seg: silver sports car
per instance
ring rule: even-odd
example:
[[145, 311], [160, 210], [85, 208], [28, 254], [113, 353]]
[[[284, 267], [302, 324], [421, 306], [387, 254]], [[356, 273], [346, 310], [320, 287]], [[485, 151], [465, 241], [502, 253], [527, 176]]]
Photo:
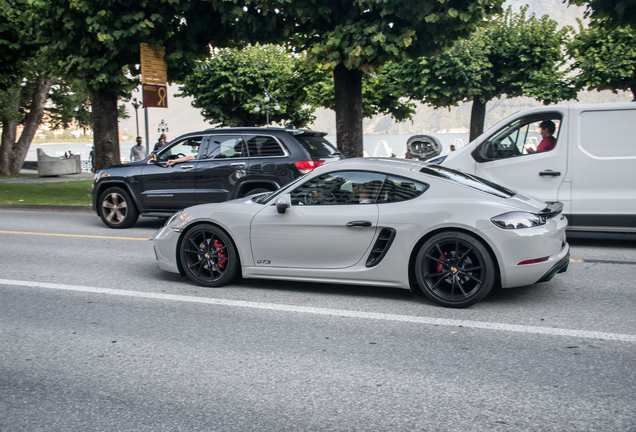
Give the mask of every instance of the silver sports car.
[[569, 261], [569, 248], [565, 234], [567, 220], [561, 213], [562, 203], [545, 203], [482, 179], [438, 165], [403, 159], [358, 158], [345, 160], [321, 167], [276, 191], [221, 203], [197, 205], [176, 213], [154, 237], [154, 247], [160, 269], [185, 275], [199, 285], [213, 287], [229, 284], [237, 277], [367, 285], [411, 289], [417, 286], [433, 301], [448, 307], [467, 307], [483, 299], [495, 284], [505, 288], [529, 285], [550, 280], [557, 273], [566, 271]]

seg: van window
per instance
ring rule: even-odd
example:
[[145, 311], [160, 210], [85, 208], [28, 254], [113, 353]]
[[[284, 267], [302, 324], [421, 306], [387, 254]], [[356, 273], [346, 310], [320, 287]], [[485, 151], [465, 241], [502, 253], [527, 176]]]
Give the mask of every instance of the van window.
[[[580, 146], [584, 151], [593, 156], [602, 158], [625, 157], [636, 157], [636, 110], [609, 110], [607, 111], [586, 111], [581, 113], [580, 120]], [[611, 129], [611, 135], [607, 134]]]
[[[510, 158], [545, 151], [549, 151], [556, 147], [561, 124], [561, 117], [554, 114], [535, 116], [518, 119], [495, 133], [488, 141], [487, 149], [490, 154], [483, 155], [489, 160]], [[545, 131], [549, 129], [549, 133], [541, 132], [541, 128]]]

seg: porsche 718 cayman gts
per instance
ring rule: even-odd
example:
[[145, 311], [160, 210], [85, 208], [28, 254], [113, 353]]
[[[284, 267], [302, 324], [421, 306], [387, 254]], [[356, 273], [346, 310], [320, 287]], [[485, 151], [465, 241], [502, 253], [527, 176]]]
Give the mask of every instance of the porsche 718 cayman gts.
[[569, 248], [565, 234], [567, 220], [561, 213], [562, 203], [546, 203], [476, 177], [441, 166], [418, 161], [390, 158], [359, 158], [345, 160], [320, 167], [290, 184], [275, 191], [225, 202], [197, 205], [176, 213], [154, 237], [154, 247], [160, 269], [182, 274], [201, 286], [215, 287], [231, 283], [238, 277], [395, 287], [407, 289], [418, 287], [433, 301], [448, 307], [467, 307], [483, 299], [495, 285], [505, 288], [529, 285], [550, 280], [555, 274], [566, 271], [569, 261]]

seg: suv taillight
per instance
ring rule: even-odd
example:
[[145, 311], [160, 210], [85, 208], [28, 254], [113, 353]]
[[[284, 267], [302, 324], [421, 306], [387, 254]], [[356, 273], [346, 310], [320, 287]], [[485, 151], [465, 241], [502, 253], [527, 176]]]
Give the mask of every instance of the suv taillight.
[[309, 161], [299, 161], [295, 162], [295, 165], [299, 171], [303, 174], [305, 174], [326, 163], [325, 162], [324, 160], [311, 160]]

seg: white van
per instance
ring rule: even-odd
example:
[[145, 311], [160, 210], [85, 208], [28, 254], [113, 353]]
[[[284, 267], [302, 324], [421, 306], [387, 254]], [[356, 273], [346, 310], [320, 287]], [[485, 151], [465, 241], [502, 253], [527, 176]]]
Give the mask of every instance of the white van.
[[[569, 230], [617, 232], [636, 232], [636, 102], [628, 103], [581, 105], [560, 105], [531, 108], [515, 114], [500, 122], [461, 149], [431, 161], [484, 178], [518, 191], [536, 196], [546, 201], [561, 201], [564, 205], [564, 213], [569, 219]], [[536, 151], [544, 137], [539, 132], [539, 125], [546, 121], [552, 121], [554, 129], [553, 137], [557, 139], [552, 148], [544, 151]]]

